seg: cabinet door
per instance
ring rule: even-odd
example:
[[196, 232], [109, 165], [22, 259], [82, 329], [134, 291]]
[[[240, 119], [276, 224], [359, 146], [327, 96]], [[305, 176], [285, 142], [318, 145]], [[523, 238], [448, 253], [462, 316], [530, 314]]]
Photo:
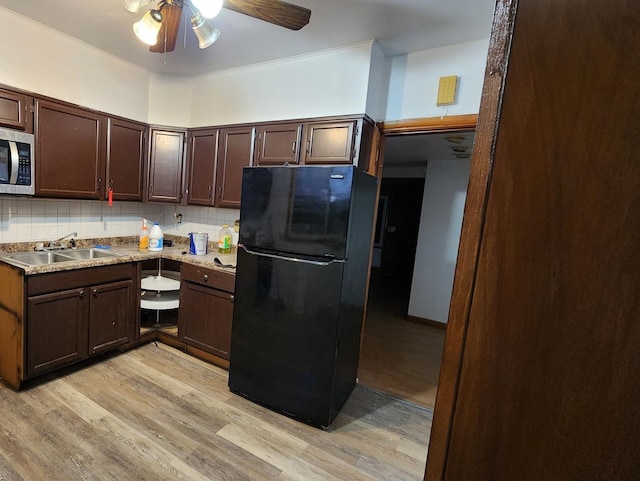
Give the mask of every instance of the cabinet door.
[[178, 324], [178, 335], [181, 340], [202, 350], [228, 360], [231, 341], [231, 328], [233, 312], [233, 296], [226, 292], [189, 282], [183, 282], [180, 291], [180, 306]]
[[88, 331], [89, 355], [100, 353], [129, 342], [131, 331], [131, 323], [134, 319], [135, 314], [133, 301], [134, 289], [132, 280], [127, 280], [96, 286], [89, 288], [91, 296], [90, 303]]
[[87, 296], [83, 287], [54, 293], [28, 297], [26, 332], [26, 377], [29, 377], [87, 358], [86, 318], [87, 308]]
[[31, 108], [33, 103], [33, 98], [23, 94], [8, 91], [0, 89], [0, 126], [31, 132], [33, 131], [32, 112]]
[[242, 169], [252, 165], [255, 131], [255, 127], [234, 127], [220, 130], [216, 174], [217, 199], [215, 205], [219, 207], [236, 208], [240, 207], [242, 176]]
[[299, 159], [300, 139], [302, 128], [302, 124], [276, 124], [278, 125], [261, 126], [257, 127], [256, 134], [257, 139], [256, 160], [256, 165], [282, 165], [286, 163], [293, 164], [297, 164]]
[[104, 173], [104, 159], [106, 147], [106, 136], [105, 119], [102, 115], [77, 108], [38, 99], [36, 103], [36, 195], [42, 196], [93, 199], [103, 199], [105, 191], [103, 183]]
[[340, 122], [314, 122], [305, 125], [305, 149], [302, 163], [307, 164], [351, 164], [353, 160], [354, 135], [355, 131], [356, 121], [342, 121]]
[[181, 202], [182, 196], [182, 187], [185, 131], [178, 131], [151, 130], [151, 147], [149, 171], [148, 192], [147, 200], [160, 202], [175, 203]]
[[208, 130], [191, 132], [189, 139], [190, 150], [189, 154], [189, 178], [187, 200], [188, 204], [196, 205], [213, 206], [214, 202], [215, 174], [215, 161], [217, 141], [217, 130]]
[[106, 157], [106, 169], [107, 189], [112, 189], [114, 200], [141, 201], [143, 197], [143, 172], [144, 164], [147, 126], [143, 124], [110, 118], [108, 122], [108, 139]]

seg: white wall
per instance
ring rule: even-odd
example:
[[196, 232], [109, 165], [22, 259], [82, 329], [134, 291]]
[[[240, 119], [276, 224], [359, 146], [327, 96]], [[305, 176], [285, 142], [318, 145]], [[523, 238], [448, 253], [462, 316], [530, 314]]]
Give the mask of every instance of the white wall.
[[459, 159], [457, 160], [429, 160], [427, 167], [415, 262], [408, 312], [410, 316], [442, 322], [447, 322], [462, 221], [470, 170], [470, 159]]
[[191, 127], [238, 123], [342, 115], [365, 114], [372, 42], [240, 68], [211, 73], [194, 77], [191, 111]]
[[[38, 93], [128, 118], [154, 124], [186, 127], [311, 117], [368, 113], [375, 120], [394, 120], [478, 112], [488, 45], [488, 39], [437, 48], [386, 59], [376, 42], [372, 42], [236, 69], [192, 77], [175, 77], [153, 74], [77, 40], [0, 7], [0, 42], [6, 46], [0, 58], [0, 83]], [[445, 108], [435, 106], [439, 76], [456, 74], [459, 78], [458, 103]]]
[[174, 127], [191, 127], [191, 110], [193, 83], [189, 77], [163, 75], [157, 74], [151, 74], [148, 89], [149, 100], [148, 123], [155, 125]]
[[[391, 75], [389, 85], [389, 95], [387, 101], [386, 120], [396, 120], [449, 115], [478, 114], [489, 42], [487, 39], [431, 49], [400, 56], [392, 57]], [[438, 86], [440, 76], [456, 75], [459, 77], [458, 84], [457, 103], [446, 107], [438, 107], [436, 103]]]
[[386, 113], [386, 105], [389, 92], [389, 86], [392, 62], [390, 58], [386, 57], [378, 43], [374, 42], [371, 54], [371, 62], [367, 92], [367, 97], [366, 114], [376, 122], [384, 120]]
[[3, 47], [0, 57], [0, 83], [136, 120], [146, 122], [149, 109], [148, 99], [149, 72], [65, 35], [8, 11], [0, 7], [0, 43]]

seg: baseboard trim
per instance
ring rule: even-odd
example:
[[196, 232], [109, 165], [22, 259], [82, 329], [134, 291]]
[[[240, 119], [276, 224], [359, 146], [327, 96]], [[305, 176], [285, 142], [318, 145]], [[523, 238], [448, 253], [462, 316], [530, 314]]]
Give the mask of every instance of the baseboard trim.
[[447, 328], [447, 323], [419, 317], [410, 315], [406, 315], [406, 320], [416, 323], [444, 330], [448, 329]]

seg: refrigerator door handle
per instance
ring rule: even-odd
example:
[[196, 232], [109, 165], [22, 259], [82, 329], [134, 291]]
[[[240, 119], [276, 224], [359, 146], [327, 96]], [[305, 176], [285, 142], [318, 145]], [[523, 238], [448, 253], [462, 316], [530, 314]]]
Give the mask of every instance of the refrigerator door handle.
[[296, 262], [321, 266], [326, 266], [335, 263], [345, 263], [347, 259], [331, 259], [326, 261], [322, 261], [312, 260], [294, 257], [282, 256], [280, 255], [261, 252], [256, 252], [246, 248], [243, 244], [240, 247], [247, 253], [256, 256], [261, 256], [278, 259], [291, 261]]

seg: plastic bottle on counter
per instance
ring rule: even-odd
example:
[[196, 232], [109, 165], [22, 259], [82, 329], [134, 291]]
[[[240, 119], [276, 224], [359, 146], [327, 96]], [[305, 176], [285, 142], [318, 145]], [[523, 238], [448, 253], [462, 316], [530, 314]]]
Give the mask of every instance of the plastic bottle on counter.
[[219, 232], [218, 239], [218, 252], [225, 254], [231, 253], [232, 236], [231, 232], [226, 224], [222, 226]]
[[237, 245], [239, 240], [239, 220], [235, 220], [234, 227], [234, 231], [232, 235], [232, 250], [233, 250], [237, 249]]
[[149, 251], [163, 251], [163, 233], [158, 223], [154, 223], [150, 231], [149, 236], [149, 248], [148, 246]]
[[143, 219], [142, 227], [139, 240], [139, 249], [141, 252], [145, 252], [148, 250], [149, 246], [149, 232], [148, 228], [147, 221], [146, 219]]

